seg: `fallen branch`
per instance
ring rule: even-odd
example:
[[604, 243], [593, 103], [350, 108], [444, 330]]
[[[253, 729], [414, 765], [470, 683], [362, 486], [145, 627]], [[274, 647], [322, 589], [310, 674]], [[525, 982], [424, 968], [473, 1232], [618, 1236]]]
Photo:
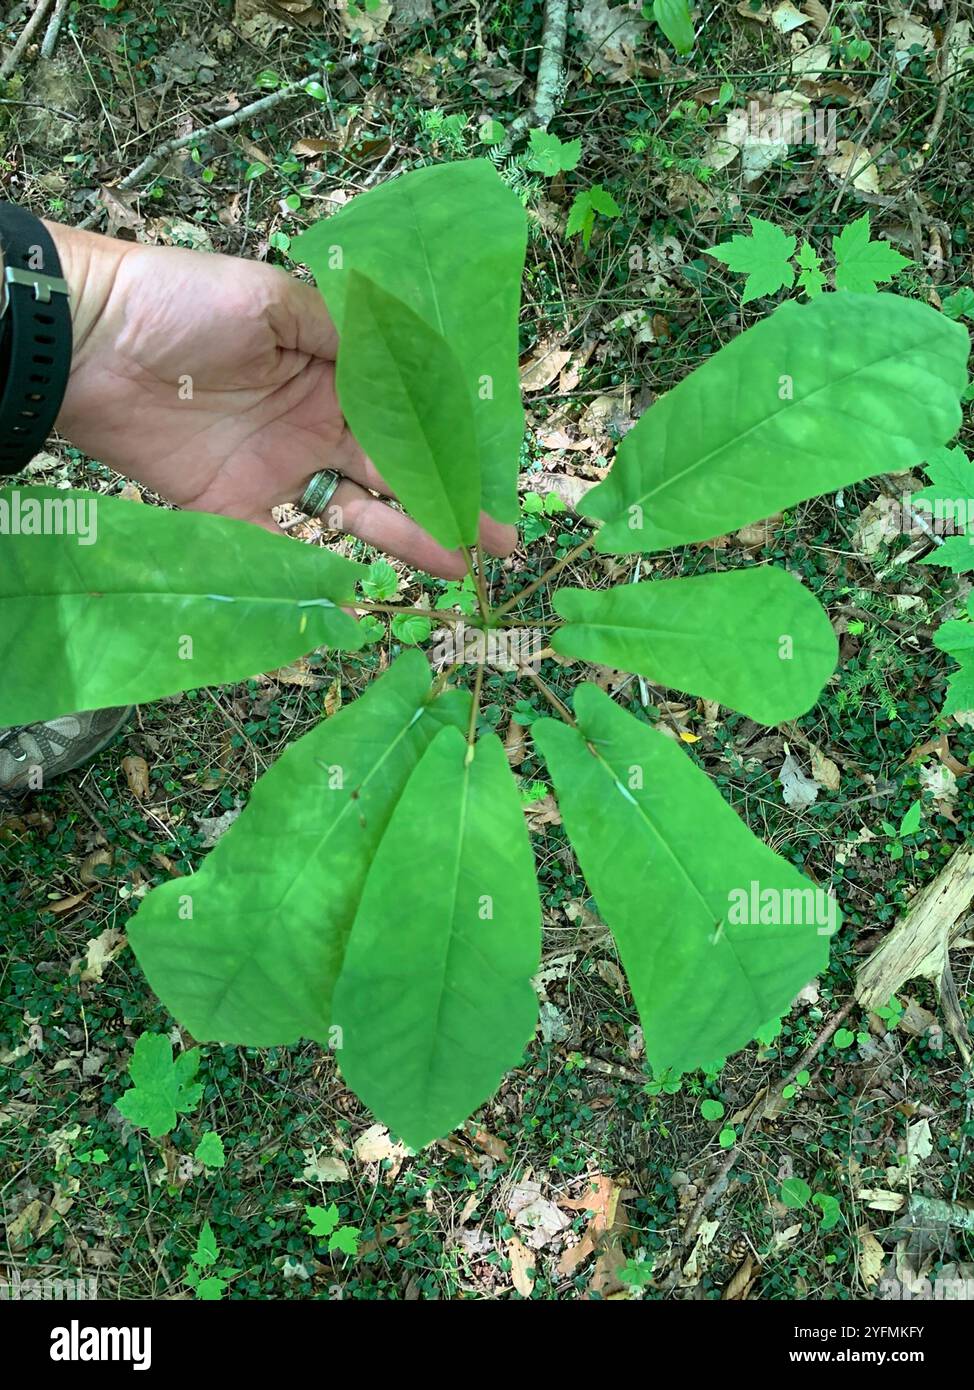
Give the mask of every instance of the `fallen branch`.
[[855, 1000], [850, 1000], [830, 1021], [801, 1056], [787, 1075], [779, 1081], [774, 1092], [768, 1086], [755, 1099], [739, 1140], [728, 1152], [715, 1177], [698, 1200], [684, 1229], [683, 1240], [685, 1248], [690, 1245], [695, 1235], [697, 1227], [723, 1188], [726, 1178], [743, 1152], [746, 1142], [763, 1119], [770, 1114], [784, 1088], [793, 1083], [799, 1072], [806, 1069], [855, 1007]]
[[517, 141], [533, 128], [546, 129], [556, 112], [562, 91], [564, 72], [564, 59], [569, 11], [569, 0], [547, 0], [541, 42], [541, 56], [533, 101], [530, 107], [513, 121], [499, 150], [505, 156]]
[[[286, 99], [304, 92], [310, 79], [305, 78], [279, 89], [206, 126], [195, 129], [188, 134], [165, 142], [147, 155], [134, 170], [113, 187], [118, 190], [131, 190], [144, 181], [148, 175], [173, 154], [196, 143], [210, 135], [231, 129], [254, 116], [264, 112]], [[98, 223], [106, 209], [100, 206], [78, 225], [83, 229], [90, 229]]]
[[10, 53], [0, 67], [0, 81], [8, 78], [14, 70], [20, 58], [32, 39], [34, 34], [45, 17], [50, 6], [52, 0], [38, 0], [37, 6], [24, 28]]
[[67, 11], [69, 0], [56, 0], [55, 9], [50, 19], [41, 47], [41, 57], [46, 60], [52, 59], [63, 20]]

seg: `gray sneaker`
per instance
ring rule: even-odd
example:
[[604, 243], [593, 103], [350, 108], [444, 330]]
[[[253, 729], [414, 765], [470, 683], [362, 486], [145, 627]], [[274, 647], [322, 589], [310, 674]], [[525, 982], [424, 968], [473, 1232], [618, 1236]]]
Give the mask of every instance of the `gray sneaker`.
[[130, 718], [134, 705], [72, 714], [45, 722], [0, 730], [0, 790], [11, 792], [38, 790], [55, 778], [77, 767], [100, 752]]

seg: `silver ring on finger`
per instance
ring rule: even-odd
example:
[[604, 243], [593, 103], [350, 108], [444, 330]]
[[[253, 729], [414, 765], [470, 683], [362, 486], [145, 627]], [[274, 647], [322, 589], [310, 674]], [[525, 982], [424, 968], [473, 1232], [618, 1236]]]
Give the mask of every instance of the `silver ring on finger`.
[[309, 480], [297, 504], [298, 509], [305, 515], [312, 518], [321, 517], [325, 512], [342, 478], [336, 471], [326, 469], [315, 472]]

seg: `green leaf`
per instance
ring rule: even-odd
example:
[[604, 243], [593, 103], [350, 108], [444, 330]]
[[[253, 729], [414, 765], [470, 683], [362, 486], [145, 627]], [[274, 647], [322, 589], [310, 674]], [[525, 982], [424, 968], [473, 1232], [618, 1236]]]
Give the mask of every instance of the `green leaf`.
[[310, 1232], [313, 1236], [324, 1239], [330, 1236], [339, 1224], [340, 1220], [339, 1208], [333, 1203], [327, 1208], [310, 1205], [305, 1205], [305, 1214], [310, 1223]]
[[955, 293], [945, 297], [942, 301], [943, 312], [949, 317], [956, 320], [962, 317], [974, 318], [974, 289], [964, 286]]
[[720, 1101], [713, 1099], [704, 1099], [700, 1105], [700, 1112], [703, 1119], [709, 1121], [716, 1121], [722, 1118], [725, 1112], [725, 1107]]
[[779, 1198], [782, 1204], [792, 1209], [800, 1209], [807, 1205], [812, 1197], [811, 1189], [806, 1182], [798, 1178], [790, 1178], [781, 1183]]
[[227, 1286], [227, 1281], [213, 1276], [199, 1280], [196, 1286], [196, 1294], [199, 1299], [205, 1301], [216, 1301], [221, 1300]]
[[836, 288], [863, 293], [874, 292], [878, 283], [889, 281], [911, 262], [886, 242], [870, 240], [870, 215], [867, 211], [860, 218], [846, 226], [839, 235], [832, 237], [832, 247], [836, 263], [835, 280]]
[[360, 1229], [352, 1226], [340, 1226], [330, 1238], [328, 1244], [329, 1253], [343, 1253], [354, 1257], [358, 1252], [358, 1239], [361, 1233]]
[[[179, 512], [78, 491], [25, 488], [0, 490], [0, 666], [0, 725], [31, 723], [82, 710], [154, 700], [188, 688], [236, 681], [275, 668], [321, 645], [355, 650], [361, 642], [357, 624], [338, 606], [351, 601], [364, 568], [331, 551], [273, 535], [252, 524], [198, 512]], [[46, 527], [44, 533], [11, 533], [12, 522], [22, 527], [29, 517]], [[57, 519], [75, 532], [52, 533]]]
[[742, 300], [743, 304], [794, 284], [795, 272], [789, 261], [795, 251], [796, 239], [786, 234], [775, 224], [749, 215], [752, 235], [737, 235], [728, 242], [711, 249], [706, 253], [721, 261], [734, 271], [747, 274]]
[[916, 833], [920, 826], [922, 811], [922, 804], [918, 800], [910, 808], [904, 816], [901, 822], [898, 833], [901, 838]]
[[605, 590], [560, 589], [554, 595], [554, 607], [568, 623], [553, 634], [552, 645], [560, 654], [640, 674], [657, 683], [728, 705], [769, 726], [799, 716], [814, 705], [837, 663], [838, 647], [831, 623], [818, 601], [793, 574], [770, 566], [682, 578], [626, 584]]
[[621, 210], [613, 198], [599, 183], [590, 188], [581, 190], [577, 193], [573, 201], [566, 226], [566, 235], [570, 237], [581, 233], [585, 249], [589, 246], [597, 212], [611, 218], [617, 217], [621, 214]]
[[933, 450], [923, 465], [931, 485], [912, 494], [910, 501], [915, 508], [948, 519], [961, 526], [965, 526], [974, 520], [974, 465], [961, 447], [955, 447]]
[[216, 1263], [219, 1251], [215, 1237], [209, 1222], [205, 1221], [200, 1231], [195, 1251], [192, 1257], [193, 1262], [201, 1268], [209, 1267]]
[[483, 510], [503, 522], [516, 522], [519, 452], [525, 428], [518, 369], [518, 322], [521, 276], [527, 243], [527, 221], [523, 206], [487, 159], [425, 167], [384, 183], [362, 195], [294, 240], [290, 253], [311, 267], [340, 333], [344, 334], [350, 270], [357, 270], [407, 306], [450, 346], [471, 397]]
[[390, 600], [396, 596], [399, 586], [399, 577], [393, 565], [385, 559], [377, 559], [370, 564], [368, 575], [362, 580], [361, 587], [368, 598], [374, 601]]
[[195, 1158], [209, 1168], [214, 1169], [224, 1168], [226, 1162], [225, 1151], [221, 1137], [211, 1130], [202, 1136], [195, 1151]]
[[727, 1149], [732, 1148], [737, 1139], [736, 1130], [729, 1126], [722, 1129], [719, 1134], [718, 1139], [721, 1148]]
[[403, 614], [393, 617], [391, 626], [393, 636], [399, 641], [405, 644], [414, 645], [424, 642], [428, 639], [432, 630], [432, 624], [430, 619], [424, 616], [412, 614]]
[[849, 1029], [841, 1028], [836, 1031], [833, 1039], [834, 1045], [838, 1050], [844, 1050], [849, 1048], [855, 1041], [855, 1036]]
[[540, 907], [532, 853], [516, 786], [500, 741], [493, 734], [477, 742], [470, 761], [465, 740], [456, 729], [444, 729], [433, 741], [408, 782], [375, 855], [352, 931], [335, 995], [334, 1020], [342, 1029], [341, 1067], [346, 1082], [384, 1122], [416, 1150], [450, 1131], [495, 1090], [506, 1070], [518, 1062], [536, 1024], [538, 1001], [530, 982], [540, 956]]
[[796, 263], [799, 267], [797, 278], [800, 287], [811, 299], [821, 294], [826, 283], [826, 278], [821, 269], [821, 262], [819, 256], [810, 243], [804, 242], [795, 258]]
[[829, 1194], [815, 1193], [811, 1199], [813, 1204], [819, 1206], [821, 1211], [820, 1230], [825, 1231], [833, 1229], [841, 1219], [841, 1206], [837, 1199]]
[[581, 156], [581, 139], [576, 139], [569, 142], [563, 142], [555, 135], [541, 129], [532, 129], [529, 133], [529, 151], [525, 158], [525, 166], [534, 171], [550, 176], [569, 171], [576, 167]]
[[[960, 665], [960, 669], [951, 675], [942, 714], [949, 714], [974, 710], [974, 623], [964, 619], [952, 619], [943, 623], [933, 636], [934, 645], [954, 658]], [[968, 596], [968, 612], [974, 616], [974, 601]]]
[[791, 300], [728, 344], [656, 402], [623, 439], [610, 475], [578, 502], [579, 513], [606, 522], [596, 540], [598, 550], [609, 553], [650, 552], [721, 535], [807, 499], [880, 473], [911, 468], [954, 435], [962, 420], [958, 398], [967, 382], [968, 333], [927, 306], [892, 295], [828, 294], [803, 305]]
[[[957, 574], [966, 573], [974, 569], [974, 531], [961, 535], [950, 536], [919, 560], [922, 564], [942, 566]], [[961, 502], [961, 506], [966, 507], [966, 502]]]
[[404, 653], [365, 694], [290, 746], [254, 787], [248, 806], [194, 875], [163, 883], [147, 896], [128, 928], [129, 940], [153, 990], [195, 1037], [252, 1046], [274, 1046], [306, 1037], [330, 1044], [331, 996], [368, 869], [396, 802], [427, 745], [444, 724], [466, 728], [470, 695], [455, 690], [430, 702], [430, 670], [421, 652]]
[[680, 55], [687, 54], [692, 50], [695, 40], [694, 30], [690, 15], [688, 0], [653, 0], [653, 16], [663, 33]]
[[164, 1035], [142, 1034], [136, 1043], [127, 1068], [134, 1085], [116, 1101], [116, 1107], [134, 1126], [147, 1129], [152, 1138], [170, 1132], [176, 1126], [178, 1114], [191, 1112], [199, 1104], [202, 1094], [202, 1085], [193, 1083], [199, 1064], [199, 1049], [195, 1048], [181, 1053], [174, 1063], [170, 1039]]
[[[786, 1013], [795, 994], [825, 966], [829, 947], [814, 922], [827, 914], [808, 880], [756, 839], [679, 746], [627, 713], [594, 686], [582, 684], [575, 693], [576, 730], [544, 718], [533, 725], [534, 738], [549, 767], [567, 833], [602, 916], [613, 932], [643, 1024], [647, 1058], [656, 1074], [669, 1066], [680, 1073], [744, 1047], [768, 1019]], [[755, 884], [759, 902], [776, 904], [780, 925], [750, 923]]]
[[377, 283], [354, 270], [349, 272], [344, 324], [336, 374], [337, 394], [350, 429], [414, 519], [448, 550], [477, 542], [481, 491], [473, 401], [460, 363], [448, 343], [406, 304], [385, 292]]

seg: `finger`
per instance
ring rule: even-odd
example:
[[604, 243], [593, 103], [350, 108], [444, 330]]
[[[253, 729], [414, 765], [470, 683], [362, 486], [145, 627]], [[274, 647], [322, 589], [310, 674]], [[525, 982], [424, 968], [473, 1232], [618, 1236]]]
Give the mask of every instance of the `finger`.
[[514, 526], [497, 522], [486, 513], [480, 512], [480, 542], [491, 555], [502, 558], [512, 554], [517, 542], [517, 532]]
[[337, 486], [322, 519], [328, 526], [332, 525], [403, 561], [411, 567], [446, 579], [460, 579], [466, 574], [466, 566], [461, 552], [446, 550], [408, 517], [378, 499], [354, 482], [347, 480]]

